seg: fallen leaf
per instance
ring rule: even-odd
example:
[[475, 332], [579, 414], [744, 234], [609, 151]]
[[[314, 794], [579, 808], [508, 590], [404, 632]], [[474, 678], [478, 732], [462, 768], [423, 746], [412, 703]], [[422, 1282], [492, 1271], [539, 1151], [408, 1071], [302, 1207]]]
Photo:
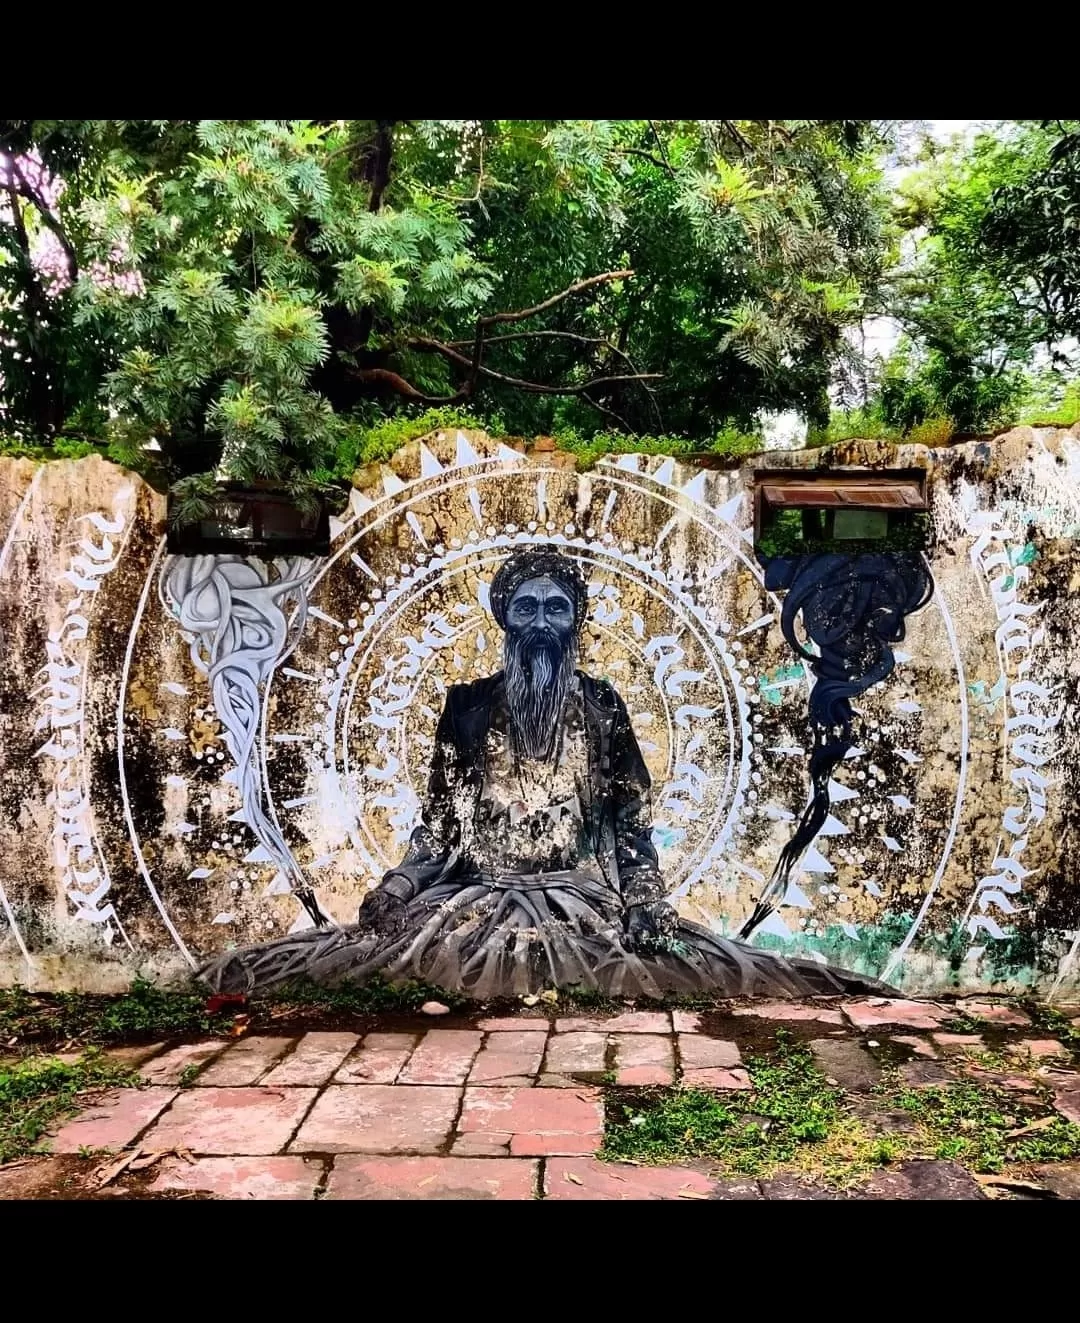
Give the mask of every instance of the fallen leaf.
[[102, 1166], [95, 1171], [94, 1176], [95, 1182], [93, 1188], [101, 1189], [108, 1185], [126, 1170], [140, 1155], [142, 1150], [137, 1148], [122, 1155], [110, 1164]]
[[130, 1161], [128, 1165], [129, 1170], [134, 1171], [143, 1170], [153, 1165], [166, 1155], [164, 1151], [157, 1151], [143, 1155]]
[[434, 1174], [417, 1183], [417, 1188], [423, 1188], [435, 1181], [437, 1178]]
[[558, 993], [554, 990], [545, 990], [539, 994], [540, 1000], [550, 1004], [555, 1004], [558, 1000]]
[[677, 1197], [692, 1199], [707, 1200], [711, 1198], [710, 1194], [690, 1189], [685, 1189], [677, 1192]]
[[1021, 1128], [1007, 1132], [1006, 1138], [1016, 1138], [1028, 1135], [1048, 1128], [1056, 1124], [1059, 1118], [1052, 1116], [1047, 1116]]
[[190, 1165], [196, 1165], [196, 1160], [188, 1149], [184, 1148], [181, 1148], [174, 1150], [177, 1156]]
[[563, 1172], [564, 1179], [577, 1185], [581, 1186], [583, 1183], [579, 1177], [568, 1171]]

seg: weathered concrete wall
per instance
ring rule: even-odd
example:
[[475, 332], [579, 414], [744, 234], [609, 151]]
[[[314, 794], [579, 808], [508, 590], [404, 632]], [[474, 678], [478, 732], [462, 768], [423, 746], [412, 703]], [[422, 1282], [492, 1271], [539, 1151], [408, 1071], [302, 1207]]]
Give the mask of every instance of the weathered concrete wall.
[[[46, 464], [0, 459], [0, 633], [5, 664], [0, 689], [0, 983], [110, 991], [138, 973], [179, 977], [216, 952], [307, 926], [294, 889], [309, 884], [334, 918], [351, 923], [365, 890], [400, 856], [418, 810], [445, 686], [499, 669], [500, 647], [485, 592], [509, 546], [551, 538], [580, 560], [592, 586], [582, 668], [611, 679], [627, 703], [655, 783], [654, 830], [672, 900], [686, 918], [734, 935], [751, 911], [808, 800], [810, 672], [780, 630], [782, 596], [767, 590], [751, 545], [750, 468], [707, 472], [655, 457], [623, 456], [582, 475], [557, 454], [523, 455], [479, 434], [443, 433], [406, 447], [390, 464], [363, 474], [326, 562], [278, 564], [170, 560], [163, 550], [164, 501], [137, 478], [98, 459]], [[777, 453], [770, 464], [927, 466], [933, 495], [932, 598], [908, 618], [894, 673], [855, 699], [857, 745], [830, 778], [830, 816], [797, 867], [783, 903], [753, 941], [879, 976], [914, 992], [991, 987], [1076, 991], [1080, 934], [1078, 688], [1080, 684], [1080, 432], [1019, 429], [994, 442], [933, 451], [852, 442], [829, 453]]]

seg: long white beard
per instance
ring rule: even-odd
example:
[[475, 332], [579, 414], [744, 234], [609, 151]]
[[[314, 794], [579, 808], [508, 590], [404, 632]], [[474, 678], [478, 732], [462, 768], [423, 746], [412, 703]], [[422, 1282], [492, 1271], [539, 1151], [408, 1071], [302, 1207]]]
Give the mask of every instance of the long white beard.
[[[512, 739], [519, 754], [530, 759], [546, 760], [555, 753], [558, 728], [574, 678], [576, 663], [576, 639], [572, 637], [565, 645], [552, 632], [528, 630], [521, 634], [506, 634], [504, 648], [504, 671]], [[543, 646], [545, 640], [554, 646]]]

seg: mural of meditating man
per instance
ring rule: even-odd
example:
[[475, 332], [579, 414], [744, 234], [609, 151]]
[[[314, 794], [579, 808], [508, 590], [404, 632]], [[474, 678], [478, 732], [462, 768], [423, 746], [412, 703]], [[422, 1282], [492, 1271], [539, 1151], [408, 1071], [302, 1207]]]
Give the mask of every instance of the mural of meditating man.
[[304, 975], [321, 982], [414, 979], [482, 999], [539, 992], [546, 987], [589, 989], [620, 996], [682, 994], [793, 996], [885, 991], [867, 979], [807, 960], [789, 959], [716, 934], [684, 920], [668, 904], [651, 833], [650, 780], [625, 704], [611, 684], [577, 669], [578, 641], [585, 619], [588, 590], [573, 558], [542, 544], [516, 552], [503, 563], [490, 586], [490, 608], [505, 637], [501, 672], [450, 688], [437, 729], [426, 802], [404, 858], [366, 898], [354, 926], [312, 928], [260, 946], [224, 954], [202, 972], [217, 991], [244, 991]]

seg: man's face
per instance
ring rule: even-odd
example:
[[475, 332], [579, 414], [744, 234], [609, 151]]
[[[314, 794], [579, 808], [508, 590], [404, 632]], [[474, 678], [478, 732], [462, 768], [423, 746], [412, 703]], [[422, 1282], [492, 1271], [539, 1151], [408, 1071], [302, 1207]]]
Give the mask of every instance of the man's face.
[[511, 599], [506, 612], [506, 629], [509, 634], [528, 635], [535, 639], [542, 638], [545, 632], [564, 649], [569, 643], [575, 629], [574, 606], [570, 596], [552, 577], [546, 575], [525, 581], [519, 586]]

